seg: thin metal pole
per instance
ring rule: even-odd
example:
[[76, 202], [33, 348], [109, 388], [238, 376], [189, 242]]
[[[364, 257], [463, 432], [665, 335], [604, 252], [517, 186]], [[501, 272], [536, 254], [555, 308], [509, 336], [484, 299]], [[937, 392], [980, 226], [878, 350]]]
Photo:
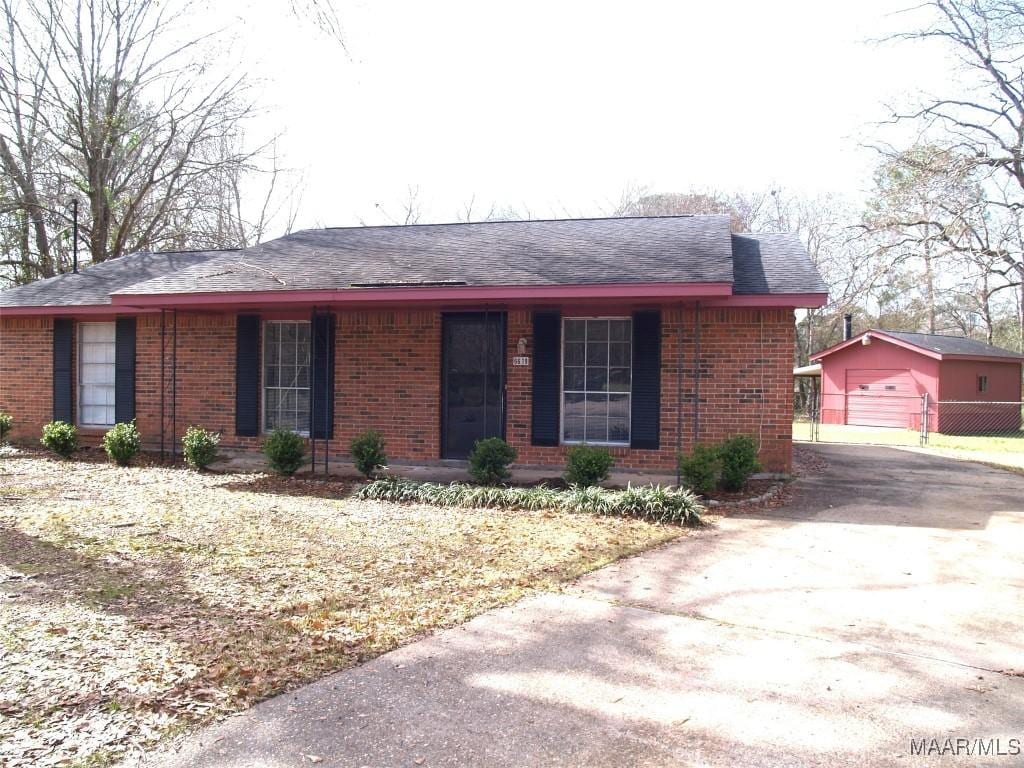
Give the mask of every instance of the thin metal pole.
[[483, 396], [483, 415], [484, 437], [486, 437], [489, 428], [488, 415], [488, 380], [489, 358], [490, 335], [489, 320], [489, 310], [485, 305], [484, 342], [484, 363], [483, 367], [484, 371]]
[[177, 309], [173, 309], [172, 313], [174, 328], [173, 326], [172, 347], [172, 382], [171, 405], [172, 428], [171, 451], [171, 456], [172, 462], [175, 460], [177, 451], [176, 429], [177, 425], [176, 417], [177, 377]]
[[681, 486], [681, 474], [679, 456], [682, 452], [682, 385], [684, 356], [682, 334], [684, 322], [684, 307], [681, 302], [678, 308], [678, 326], [676, 330], [675, 339], [677, 346], [677, 366], [676, 409], [677, 413], [676, 424], [676, 452], [677, 456], [676, 467], [676, 485]]
[[73, 273], [78, 273], [78, 201], [76, 197], [72, 202], [73, 214]]
[[314, 415], [316, 406], [315, 365], [317, 358], [317, 309], [315, 305], [311, 309], [310, 334], [310, 403], [309, 426], [311, 453], [311, 474], [316, 475], [316, 444]]
[[324, 452], [325, 476], [329, 475], [329, 448], [332, 408], [334, 393], [329, 386], [330, 380], [330, 368], [333, 363], [332, 353], [334, 344], [332, 314], [327, 312], [326, 335], [324, 342], [324, 378], [322, 391], [325, 398], [324, 417]]
[[700, 314], [701, 308], [699, 300], [695, 305], [695, 361], [694, 370], [695, 374], [694, 389], [694, 415], [693, 419], [694, 441], [694, 446], [699, 442], [700, 424], [700, 388], [701, 372], [700, 368], [701, 364], [701, 319]]
[[165, 460], [166, 456], [165, 442], [166, 438], [165, 432], [166, 428], [165, 398], [166, 386], [166, 310], [161, 307], [160, 350], [160, 449], [161, 461]]

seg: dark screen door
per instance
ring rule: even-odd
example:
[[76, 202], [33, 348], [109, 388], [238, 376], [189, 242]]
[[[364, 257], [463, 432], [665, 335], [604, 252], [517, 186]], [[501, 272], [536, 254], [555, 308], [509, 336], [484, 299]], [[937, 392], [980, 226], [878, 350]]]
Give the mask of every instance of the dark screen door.
[[442, 389], [443, 393], [442, 436], [444, 458], [467, 458], [476, 441], [486, 437], [504, 437], [505, 313], [453, 313], [443, 315]]

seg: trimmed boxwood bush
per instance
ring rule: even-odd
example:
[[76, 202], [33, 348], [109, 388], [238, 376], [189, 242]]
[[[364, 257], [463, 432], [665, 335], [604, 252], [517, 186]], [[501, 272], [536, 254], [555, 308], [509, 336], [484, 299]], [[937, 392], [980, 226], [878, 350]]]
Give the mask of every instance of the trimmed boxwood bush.
[[220, 434], [202, 428], [198, 426], [190, 426], [186, 431], [182, 439], [183, 456], [187, 465], [192, 468], [198, 470], [206, 469], [216, 460], [217, 456]]
[[387, 467], [387, 457], [385, 451], [385, 442], [382, 435], [377, 430], [368, 430], [358, 435], [351, 441], [350, 450], [356, 469], [368, 479], [372, 478], [376, 471]]
[[44, 425], [40, 442], [47, 448], [63, 458], [69, 458], [78, 449], [78, 436], [77, 429], [73, 425], [63, 421], [53, 421]]
[[102, 440], [103, 447], [110, 460], [119, 466], [127, 466], [138, 453], [141, 448], [141, 440], [134, 421], [125, 423], [119, 423], [106, 432]]
[[527, 487], [478, 486], [459, 483], [444, 484], [414, 481], [396, 477], [387, 477], [367, 483], [356, 491], [358, 499], [408, 503], [422, 503], [441, 507], [490, 508], [526, 510], [552, 509], [568, 512], [636, 517], [656, 522], [698, 525], [704, 508], [690, 490], [652, 486], [630, 486], [623, 490], [609, 490], [594, 486], [578, 486], [565, 490], [557, 490], [545, 486]]
[[4, 412], [0, 412], [0, 443], [5, 442], [7, 435], [11, 432], [13, 425], [13, 419], [11, 415]]
[[757, 459], [757, 445], [752, 437], [745, 435], [739, 435], [728, 439], [722, 443], [718, 451], [721, 463], [721, 477], [720, 484], [725, 491], [739, 491], [745, 486], [751, 475], [760, 470], [760, 465]]
[[484, 485], [492, 485], [506, 481], [511, 477], [509, 466], [517, 458], [517, 451], [504, 440], [497, 437], [492, 437], [477, 441], [469, 458], [469, 474], [477, 482]]
[[575, 446], [568, 451], [565, 478], [570, 485], [585, 486], [596, 486], [607, 479], [614, 462], [610, 452], [604, 448], [591, 446], [586, 444], [581, 444]]
[[302, 436], [293, 431], [281, 428], [275, 428], [262, 444], [262, 449], [268, 460], [269, 465], [275, 472], [287, 476], [294, 474], [304, 462], [305, 447]]
[[719, 478], [721, 462], [719, 447], [700, 444], [696, 444], [689, 456], [680, 454], [678, 461], [681, 476], [687, 487], [700, 494], [707, 494], [715, 489]]

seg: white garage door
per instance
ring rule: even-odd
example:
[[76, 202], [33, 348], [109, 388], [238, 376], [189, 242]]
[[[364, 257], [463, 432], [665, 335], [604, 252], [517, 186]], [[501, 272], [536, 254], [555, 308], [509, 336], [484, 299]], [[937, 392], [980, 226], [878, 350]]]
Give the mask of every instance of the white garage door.
[[847, 423], [851, 425], [910, 428], [912, 424], [912, 417], [920, 411], [920, 401], [916, 385], [907, 369], [847, 369]]

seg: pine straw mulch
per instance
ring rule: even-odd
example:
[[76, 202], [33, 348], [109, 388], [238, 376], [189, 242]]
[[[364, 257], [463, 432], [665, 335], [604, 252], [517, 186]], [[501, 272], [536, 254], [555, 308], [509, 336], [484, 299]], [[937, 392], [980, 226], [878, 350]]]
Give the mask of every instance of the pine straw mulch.
[[57, 461], [34, 453], [0, 456], [0, 765], [99, 765], [147, 747], [162, 737], [379, 654], [434, 629], [449, 626], [536, 589], [552, 589], [592, 568], [684, 534], [684, 529], [634, 520], [559, 513], [444, 509], [358, 501], [347, 497], [351, 488], [339, 482], [274, 478], [259, 474], [201, 474], [144, 461], [143, 466], [119, 469], [93, 461]]

